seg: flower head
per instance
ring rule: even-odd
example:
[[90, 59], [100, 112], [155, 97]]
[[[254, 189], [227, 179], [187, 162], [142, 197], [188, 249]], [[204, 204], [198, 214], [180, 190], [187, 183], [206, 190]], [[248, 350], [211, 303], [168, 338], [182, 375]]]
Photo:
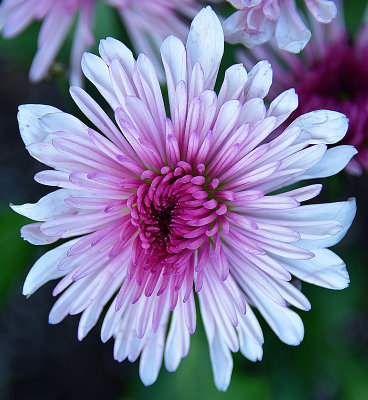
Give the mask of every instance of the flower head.
[[77, 336], [82, 339], [96, 323], [105, 305], [113, 299], [103, 321], [101, 336], [103, 341], [115, 337], [114, 358], [136, 360], [140, 354], [140, 377], [145, 384], [154, 383], [164, 358], [168, 371], [174, 371], [189, 351], [190, 336], [196, 329], [196, 307], [193, 293], [198, 292], [200, 310], [208, 340], [216, 386], [223, 391], [229, 386], [232, 368], [231, 352], [240, 351], [252, 361], [262, 358], [262, 331], [251, 307], [256, 307], [282, 341], [296, 346], [303, 338], [303, 323], [288, 304], [306, 310], [310, 307], [308, 300], [290, 281], [292, 276], [327, 288], [342, 289], [348, 285], [348, 276], [343, 261], [329, 249], [344, 236], [355, 214], [355, 200], [329, 204], [299, 205], [318, 194], [322, 186], [314, 185], [271, 193], [301, 180], [331, 175], [341, 170], [356, 151], [352, 146], [339, 146], [327, 151], [327, 145], [340, 140], [347, 130], [347, 117], [335, 112], [320, 110], [299, 117], [276, 139], [267, 139], [298, 105], [294, 90], [283, 92], [266, 108], [263, 101], [272, 81], [269, 62], [260, 62], [248, 74], [241, 64], [228, 67], [219, 94], [213, 90], [223, 52], [224, 40], [221, 24], [208, 6], [194, 18], [185, 47], [178, 38], [171, 36], [162, 43], [161, 52], [167, 81], [169, 117], [166, 112], [157, 76], [149, 58], [141, 54], [136, 61], [123, 44], [111, 37], [100, 42], [100, 57], [85, 53], [82, 62], [83, 71], [109, 103], [115, 114], [116, 126], [83, 88], [71, 87], [72, 97], [97, 130], [87, 126], [76, 118], [49, 106], [33, 105], [20, 106], [19, 115], [20, 131], [30, 155], [52, 168], [36, 175], [35, 179], [42, 184], [61, 187], [35, 203], [11, 207], [17, 212], [38, 221], [22, 228], [22, 237], [34, 244], [52, 243], [60, 238], [71, 239], [43, 255], [32, 268], [25, 282], [23, 294], [30, 295], [48, 280], [60, 278], [53, 295], [62, 293], [50, 313], [50, 323], [59, 323], [66, 315], [82, 313]]
[[[97, 0], [4, 0], [0, 6], [0, 30], [5, 38], [10, 38], [18, 34], [34, 20], [43, 20], [38, 40], [38, 49], [30, 70], [30, 81], [37, 82], [44, 78], [63, 42], [68, 33], [74, 19], [78, 14], [78, 20], [71, 53], [70, 70], [70, 80], [73, 85], [81, 85], [81, 74], [80, 67], [82, 54], [94, 44], [93, 22]], [[150, 56], [155, 63], [159, 64], [157, 51], [163, 39], [172, 33], [184, 40], [188, 32], [188, 26], [180, 16], [190, 19], [200, 10], [197, 0], [102, 0], [107, 4], [117, 9], [137, 50]]]
[[293, 55], [279, 49], [274, 42], [255, 48], [250, 53], [240, 52], [238, 57], [250, 68], [260, 59], [266, 58], [270, 60], [275, 74], [275, 78], [270, 93], [270, 97], [274, 96], [291, 87], [295, 88], [299, 97], [299, 105], [293, 116], [297, 116], [323, 107], [344, 113], [349, 119], [349, 130], [341, 143], [353, 145], [358, 149], [358, 153], [347, 166], [347, 170], [353, 174], [361, 174], [363, 170], [368, 170], [368, 55], [368, 27], [366, 22], [368, 14], [368, 8], [362, 25], [355, 41], [351, 39], [343, 20], [343, 9], [339, 6], [339, 16], [329, 25], [321, 26], [316, 24], [312, 25], [313, 37], [301, 55]]
[[[268, 41], [274, 37], [279, 48], [295, 53], [299, 52], [303, 49], [310, 39], [311, 33], [304, 23], [297, 8], [294, 0], [228, 0], [233, 6], [239, 10], [233, 14], [224, 22], [225, 38], [230, 43], [242, 43], [246, 46], [251, 48]], [[306, 7], [317, 21], [323, 23], [329, 23], [336, 15], [337, 10], [334, 1], [326, 0], [304, 0]]]

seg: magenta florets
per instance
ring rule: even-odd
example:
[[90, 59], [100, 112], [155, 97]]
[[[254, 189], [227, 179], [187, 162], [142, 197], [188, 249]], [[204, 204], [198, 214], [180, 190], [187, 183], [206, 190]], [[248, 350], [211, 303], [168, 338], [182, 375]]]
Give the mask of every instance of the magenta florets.
[[[217, 179], [208, 179], [204, 176], [205, 168], [204, 164], [198, 164], [194, 169], [186, 162], [180, 161], [175, 168], [163, 167], [159, 173], [149, 170], [144, 171], [141, 175], [142, 183], [134, 194], [127, 200], [127, 205], [131, 212], [131, 224], [138, 228], [139, 234], [135, 240], [134, 248], [136, 253], [136, 268], [131, 268], [131, 280], [136, 269], [148, 271], [159, 278], [163, 269], [163, 276], [169, 277], [174, 273], [177, 277], [184, 272], [188, 259], [194, 255], [194, 250], [199, 248], [222, 229], [223, 225], [227, 225], [225, 216], [227, 207], [224, 201], [216, 197], [216, 189], [219, 183]], [[152, 283], [146, 287], [145, 295], [149, 296], [156, 286]], [[164, 286], [158, 292], [164, 292]], [[142, 284], [140, 278], [138, 283]]]

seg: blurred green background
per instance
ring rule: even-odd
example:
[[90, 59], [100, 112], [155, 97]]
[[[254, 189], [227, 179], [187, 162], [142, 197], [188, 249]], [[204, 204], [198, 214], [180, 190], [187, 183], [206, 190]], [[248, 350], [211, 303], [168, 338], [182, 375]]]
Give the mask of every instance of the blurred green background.
[[[111, 341], [103, 346], [99, 339], [99, 326], [95, 328], [83, 342], [79, 343], [76, 336], [78, 317], [69, 317], [56, 327], [48, 325], [47, 316], [52, 304], [52, 284], [47, 285], [27, 300], [21, 296], [21, 288], [27, 272], [34, 262], [46, 249], [29, 245], [20, 238], [18, 229], [29, 221], [9, 210], [9, 201], [17, 204], [36, 201], [49, 190], [35, 183], [31, 178], [42, 167], [28, 155], [20, 138], [16, 120], [17, 105], [25, 103], [41, 103], [53, 105], [80, 116], [68, 97], [66, 73], [71, 36], [64, 45], [48, 79], [39, 85], [30, 85], [27, 80], [28, 67], [35, 52], [39, 24], [34, 24], [15, 39], [6, 41], [0, 38], [0, 168], [0, 400], [85, 399], [129, 400], [142, 399], [198, 399], [261, 400], [278, 399], [282, 400], [309, 399], [324, 400], [335, 399], [368, 400], [368, 274], [366, 250], [366, 232], [368, 225], [368, 176], [350, 177], [343, 173], [333, 178], [323, 181], [324, 189], [319, 201], [340, 201], [352, 196], [357, 197], [358, 213], [352, 228], [342, 243], [334, 249], [346, 262], [351, 278], [351, 286], [340, 293], [304, 284], [303, 291], [313, 304], [310, 312], [301, 312], [305, 325], [305, 339], [299, 347], [290, 347], [280, 342], [266, 324], [262, 324], [265, 338], [263, 362], [253, 363], [234, 353], [234, 369], [230, 386], [226, 393], [219, 393], [214, 386], [207, 345], [202, 325], [199, 320], [196, 334], [191, 336], [190, 354], [182, 361], [176, 373], [168, 373], [163, 367], [156, 383], [147, 389], [139, 380], [137, 363], [118, 363], [113, 360]], [[97, 38], [112, 36], [128, 42], [116, 13], [100, 3], [95, 31]], [[346, 2], [346, 18], [349, 29], [355, 33], [360, 24], [366, 1], [350, 0]], [[223, 66], [232, 65], [232, 51], [227, 50]]]

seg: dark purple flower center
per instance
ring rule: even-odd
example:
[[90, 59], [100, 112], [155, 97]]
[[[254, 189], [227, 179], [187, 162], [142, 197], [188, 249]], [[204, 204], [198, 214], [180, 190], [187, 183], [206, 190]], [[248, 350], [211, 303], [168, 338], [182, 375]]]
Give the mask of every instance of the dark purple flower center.
[[307, 73], [304, 72], [298, 87], [301, 98], [308, 98], [317, 95], [328, 101], [333, 100], [337, 104], [346, 100], [351, 101], [358, 101], [361, 97], [368, 98], [368, 57], [346, 43], [342, 43], [331, 48], [324, 57], [313, 65]]
[[168, 235], [170, 231], [169, 227], [171, 223], [172, 215], [172, 211], [175, 207], [175, 202], [171, 202], [173, 203], [171, 205], [169, 201], [169, 204], [156, 210], [154, 210], [153, 216], [157, 221], [159, 231], [164, 238], [168, 237]]

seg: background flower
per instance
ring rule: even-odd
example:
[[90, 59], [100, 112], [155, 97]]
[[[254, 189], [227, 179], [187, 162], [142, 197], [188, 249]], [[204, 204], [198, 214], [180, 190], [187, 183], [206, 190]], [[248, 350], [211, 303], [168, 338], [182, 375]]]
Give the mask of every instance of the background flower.
[[[67, 35], [76, 15], [78, 15], [77, 24], [71, 51], [70, 66], [70, 82], [75, 85], [81, 85], [81, 78], [80, 63], [83, 52], [93, 45], [95, 40], [93, 30], [94, 19], [99, 17], [95, 15], [96, 0], [4, 0], [0, 6], [0, 29], [5, 38], [13, 37], [23, 30], [34, 20], [43, 20], [38, 40], [38, 49], [32, 64], [29, 75], [31, 81], [37, 82], [44, 78]], [[145, 53], [158, 63], [158, 49], [160, 44], [165, 37], [173, 33], [183, 39], [187, 36], [189, 23], [184, 22], [183, 17], [190, 20], [200, 8], [197, 0], [102, 0], [107, 4], [117, 9], [137, 50]]]
[[[290, 52], [297, 53], [303, 49], [310, 39], [311, 33], [304, 23], [301, 15], [301, 11], [297, 8], [295, 0], [227, 0], [238, 10], [225, 20], [224, 24], [225, 38], [230, 43], [241, 43], [248, 47], [252, 48], [268, 41], [274, 37], [279, 48]], [[316, 20], [321, 23], [329, 23], [336, 15], [336, 6], [333, 1], [327, 0], [304, 0], [306, 7]]]
[[299, 345], [304, 333], [302, 321], [289, 305], [308, 311], [310, 303], [291, 280], [291, 275], [320, 286], [341, 290], [349, 284], [344, 262], [328, 249], [344, 236], [355, 215], [355, 201], [300, 206], [300, 202], [314, 198], [322, 189], [318, 184], [272, 194], [276, 190], [302, 180], [329, 176], [341, 170], [356, 152], [352, 146], [338, 146], [327, 151], [327, 145], [337, 143], [346, 133], [347, 121], [343, 114], [322, 110], [298, 117], [277, 139], [267, 139], [298, 105], [294, 90], [283, 92], [266, 108], [263, 100], [271, 86], [272, 72], [268, 62], [260, 62], [248, 73], [240, 63], [228, 68], [218, 95], [213, 91], [224, 47], [222, 25], [208, 6], [193, 20], [186, 47], [175, 36], [167, 37], [161, 48], [169, 99], [170, 119], [166, 114], [159, 83], [151, 61], [143, 54], [135, 61], [131, 53], [122, 43], [110, 38], [100, 42], [100, 57], [87, 53], [82, 60], [83, 71], [113, 109], [118, 128], [83, 89], [74, 86], [70, 91], [77, 105], [103, 135], [88, 127], [76, 118], [53, 107], [38, 105], [21, 106], [18, 117], [21, 135], [31, 155], [53, 169], [37, 173], [36, 180], [41, 183], [62, 188], [47, 195], [36, 203], [11, 207], [17, 212], [38, 222], [22, 227], [22, 237], [33, 244], [44, 244], [75, 237], [43, 255], [31, 269], [22, 292], [28, 296], [49, 280], [61, 278], [53, 293], [63, 293], [50, 311], [49, 322], [58, 323], [68, 314], [82, 313], [77, 335], [81, 340], [96, 323], [105, 305], [113, 298], [103, 322], [101, 336], [103, 341], [115, 336], [114, 355], [117, 360], [135, 360], [140, 355], [140, 376], [145, 385], [156, 381], [163, 357], [168, 371], [174, 371], [189, 351], [189, 336], [196, 329], [196, 311], [193, 289], [198, 293], [201, 314], [208, 341], [216, 386], [221, 390], [227, 390], [232, 372], [232, 352], [240, 351], [252, 361], [262, 358], [263, 334], [251, 307], [257, 308], [280, 339], [288, 344]]
[[344, 113], [349, 119], [349, 129], [342, 143], [354, 145], [358, 149], [358, 153], [347, 166], [347, 170], [353, 174], [360, 174], [368, 168], [368, 35], [366, 17], [365, 17], [355, 40], [352, 39], [344, 23], [343, 9], [340, 3], [339, 8], [339, 16], [329, 25], [312, 24], [312, 39], [301, 55], [294, 55], [281, 50], [274, 41], [247, 52], [239, 51], [239, 58], [249, 69], [260, 59], [267, 58], [272, 64], [274, 72], [274, 79], [270, 94], [270, 98], [293, 86], [299, 95], [299, 106], [293, 115], [294, 117], [318, 108], [326, 108]]

